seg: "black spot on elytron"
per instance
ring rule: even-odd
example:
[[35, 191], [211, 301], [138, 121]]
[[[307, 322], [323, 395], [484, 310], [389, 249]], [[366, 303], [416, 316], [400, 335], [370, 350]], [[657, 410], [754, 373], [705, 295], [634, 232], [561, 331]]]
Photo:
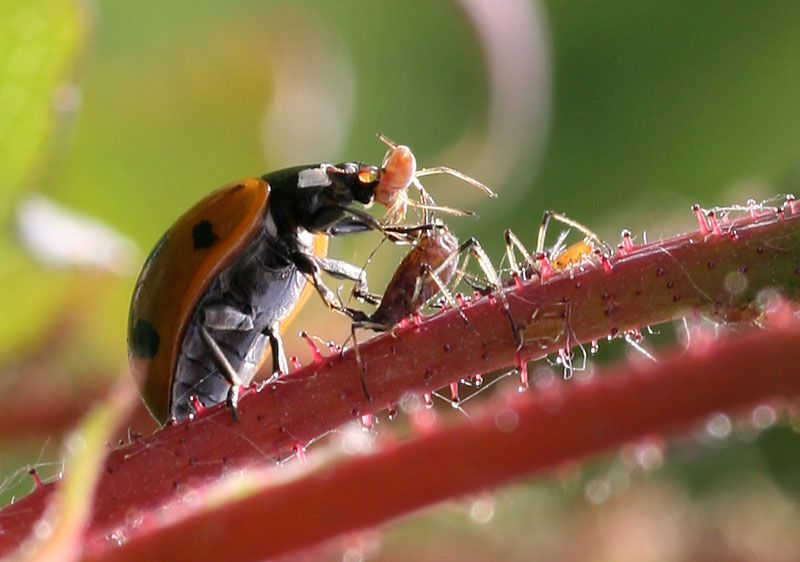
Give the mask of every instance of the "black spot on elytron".
[[195, 249], [204, 249], [212, 247], [219, 239], [214, 233], [212, 223], [207, 220], [203, 220], [195, 225], [192, 230], [192, 236]]
[[135, 324], [131, 338], [131, 346], [133, 354], [138, 357], [150, 359], [154, 357], [158, 351], [160, 340], [160, 336], [151, 323], [145, 320], [139, 319]]

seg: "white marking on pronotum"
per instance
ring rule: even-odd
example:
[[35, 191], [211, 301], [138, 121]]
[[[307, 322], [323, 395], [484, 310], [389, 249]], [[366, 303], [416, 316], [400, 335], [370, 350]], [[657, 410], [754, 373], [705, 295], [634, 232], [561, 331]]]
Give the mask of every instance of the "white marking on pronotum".
[[327, 173], [327, 169], [330, 168], [330, 164], [324, 164], [318, 167], [301, 170], [298, 174], [297, 188], [319, 187], [331, 185], [331, 180]]

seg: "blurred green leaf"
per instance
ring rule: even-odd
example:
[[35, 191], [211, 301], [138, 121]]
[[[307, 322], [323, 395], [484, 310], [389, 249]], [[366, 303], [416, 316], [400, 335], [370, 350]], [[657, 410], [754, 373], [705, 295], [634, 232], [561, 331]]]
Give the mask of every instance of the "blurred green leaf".
[[759, 438], [759, 446], [764, 456], [768, 473], [785, 492], [793, 495], [795, 499], [800, 499], [800, 470], [797, 469], [800, 462], [800, 433], [796, 427], [778, 426], [767, 431]]
[[[52, 176], [52, 170], [46, 169], [47, 148], [58, 126], [59, 116], [76, 107], [77, 93], [69, 83], [69, 74], [73, 70], [86, 34], [86, 15], [83, 3], [75, 0], [0, 0], [0, 12], [3, 21], [0, 36], [0, 218], [8, 220], [14, 211], [15, 199], [20, 192], [37, 182]], [[43, 275], [42, 270], [27, 257], [11, 237], [0, 238], [0, 277], [4, 290], [0, 296], [0, 306], [7, 311], [6, 320], [0, 328], [0, 361], [7, 362], [20, 345], [32, 341], [45, 331], [55, 309], [63, 304], [65, 296], [74, 290], [63, 274]]]
[[55, 92], [75, 60], [84, 32], [79, 3], [74, 0], [0, 0], [3, 28], [0, 38], [0, 207], [7, 215], [14, 194], [19, 191], [37, 160], [42, 155], [48, 135], [53, 131], [56, 119], [55, 104]]

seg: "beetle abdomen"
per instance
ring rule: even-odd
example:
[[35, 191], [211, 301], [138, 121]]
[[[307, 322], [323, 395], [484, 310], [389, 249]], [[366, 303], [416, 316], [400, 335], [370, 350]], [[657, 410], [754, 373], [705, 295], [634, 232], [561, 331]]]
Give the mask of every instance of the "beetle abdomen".
[[[230, 385], [223, 370], [200, 334], [201, 326], [205, 327], [245, 386], [249, 384], [264, 361], [269, 343], [268, 331], [287, 318], [298, 300], [307, 282], [305, 276], [275, 248], [276, 242], [263, 234], [254, 239], [239, 259], [221, 273], [213, 282], [198, 304], [196, 311], [186, 330], [181, 346], [172, 387], [171, 415], [179, 421], [195, 411], [190, 399], [194, 397], [205, 407], [225, 402]], [[209, 311], [213, 311], [214, 318], [208, 318]]]

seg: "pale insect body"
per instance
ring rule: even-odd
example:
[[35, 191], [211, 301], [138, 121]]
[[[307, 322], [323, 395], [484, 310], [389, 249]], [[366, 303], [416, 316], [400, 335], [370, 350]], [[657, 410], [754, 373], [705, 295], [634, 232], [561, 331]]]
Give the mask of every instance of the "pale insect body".
[[[388, 208], [385, 217], [387, 223], [401, 222], [405, 217], [409, 206], [432, 210], [436, 210], [450, 214], [462, 216], [470, 213], [447, 207], [436, 206], [428, 193], [419, 180], [422, 177], [432, 175], [449, 175], [482, 191], [493, 198], [497, 195], [481, 182], [455, 169], [445, 166], [418, 169], [415, 155], [408, 146], [399, 145], [380, 133], [378, 137], [388, 148], [381, 167], [381, 177], [375, 193], [375, 200]], [[415, 186], [420, 194], [421, 203], [414, 202], [407, 194], [411, 185]]]

